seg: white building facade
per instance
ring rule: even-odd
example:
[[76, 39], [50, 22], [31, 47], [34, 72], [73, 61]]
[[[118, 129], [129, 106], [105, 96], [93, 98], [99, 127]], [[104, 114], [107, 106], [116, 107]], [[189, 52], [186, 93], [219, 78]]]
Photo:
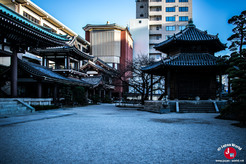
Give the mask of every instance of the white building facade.
[[[132, 20], [130, 24], [130, 29], [137, 49], [133, 51], [139, 53], [140, 53], [137, 46], [138, 44], [144, 45], [148, 44], [149, 57], [155, 58], [155, 60], [159, 60], [166, 55], [155, 50], [154, 47], [157, 44], [167, 39], [174, 34], [184, 29], [187, 24], [189, 19], [192, 19], [192, 0], [136, 0], [136, 20]], [[148, 34], [141, 32], [142, 29], [137, 27], [146, 25], [145, 21], [140, 20], [148, 20]], [[145, 44], [137, 42], [143, 42], [143, 39], [146, 43]], [[146, 35], [149, 35], [148, 40], [146, 39]], [[146, 48], [143, 48], [144, 52]]]
[[133, 19], [131, 20], [130, 21], [130, 30], [134, 39], [133, 46], [133, 58], [137, 58], [139, 56], [144, 55], [148, 55], [149, 53], [149, 20], [147, 19]]

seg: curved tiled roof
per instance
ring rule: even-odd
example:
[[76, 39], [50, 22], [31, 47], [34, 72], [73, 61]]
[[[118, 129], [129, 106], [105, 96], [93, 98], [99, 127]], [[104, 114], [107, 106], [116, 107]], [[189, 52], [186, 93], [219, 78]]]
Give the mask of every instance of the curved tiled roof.
[[219, 63], [217, 63], [217, 58], [214, 56], [210, 54], [206, 53], [182, 53], [172, 58], [168, 58], [163, 60], [162, 59], [163, 65], [170, 66], [215, 66]]
[[161, 60], [152, 64], [141, 68], [141, 70], [145, 71], [148, 70], [152, 69], [156, 69], [160, 67], [162, 67], [163, 63], [163, 61]]
[[40, 65], [29, 62], [27, 62], [22, 60], [18, 60], [18, 65], [24, 70], [34, 76], [41, 77], [49, 81], [53, 81], [64, 84], [80, 85], [83, 86], [89, 86], [91, 85], [85, 82], [86, 81], [78, 80], [80, 81], [67, 78], [59, 74], [54, 72], [48, 68]]
[[[178, 67], [185, 67], [190, 68], [195, 67], [195, 68], [199, 67], [218, 66], [222, 66], [221, 63], [219, 63], [218, 58], [208, 53], [182, 53], [172, 57], [168, 57], [153, 64], [142, 68], [143, 71], [146, 72], [157, 72], [155, 73], [163, 72], [164, 67], [165, 68]], [[226, 66], [225, 63], [223, 66]]]
[[79, 50], [74, 46], [64, 46], [62, 47], [51, 47], [44, 49], [37, 49], [37, 52], [45, 53], [54, 52], [54, 53], [57, 52], [73, 52], [77, 55], [84, 58], [89, 60], [90, 59], [94, 58], [94, 57], [87, 54]]
[[80, 68], [82, 70], [83, 70], [89, 65], [96, 69], [97, 69], [104, 72], [105, 73], [110, 74], [108, 75], [112, 75], [115, 73], [110, 70], [107, 70], [94, 62], [90, 61], [87, 62], [89, 63], [87, 63]]
[[107, 68], [107, 70], [114, 71], [112, 72], [117, 72], [117, 70], [111, 66], [109, 65], [105, 62], [99, 58], [97, 57], [95, 61], [93, 62], [96, 63], [98, 62]]
[[[0, 17], [0, 21], [6, 21], [10, 23], [7, 19], [8, 18], [12, 19], [16, 21], [16, 23], [21, 23], [19, 24], [24, 25], [32, 29], [33, 30], [37, 31], [43, 34], [43, 35], [51, 37], [57, 39], [61, 41], [68, 41], [70, 40], [61, 35], [56, 34], [52, 32], [50, 32], [39, 25], [32, 22], [26, 18], [19, 14], [15, 12], [9, 8], [4, 5], [0, 3], [0, 13], [3, 15]], [[12, 22], [12, 25], [14, 25], [19, 28], [20, 28], [24, 29], [18, 24], [16, 24]]]
[[185, 29], [180, 31], [179, 33], [175, 34], [170, 38], [158, 44], [154, 47], [155, 49], [159, 50], [164, 47], [167, 47], [175, 43], [176, 42], [204, 42], [202, 41], [211, 42], [211, 41], [214, 42], [214, 40], [217, 44], [213, 46], [216, 46], [220, 48], [217, 48], [221, 50], [226, 48], [226, 45], [221, 43], [218, 37], [218, 35], [211, 35], [206, 32], [208, 31], [202, 31], [196, 28], [192, 21], [186, 27]]
[[99, 85], [102, 81], [102, 76], [88, 76], [90, 77], [85, 77], [80, 79], [85, 82], [94, 86], [95, 87]]

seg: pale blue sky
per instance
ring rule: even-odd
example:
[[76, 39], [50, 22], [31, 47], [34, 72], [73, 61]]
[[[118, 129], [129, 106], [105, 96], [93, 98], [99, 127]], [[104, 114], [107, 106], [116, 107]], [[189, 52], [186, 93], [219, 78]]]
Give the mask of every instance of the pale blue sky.
[[[36, 4], [60, 21], [67, 26], [77, 33], [84, 37], [84, 32], [82, 28], [87, 24], [105, 24], [108, 20], [111, 23], [116, 23], [122, 26], [127, 26], [130, 19], [135, 19], [136, 16], [135, 11], [135, 0], [68, 0], [31, 0]], [[227, 43], [227, 38], [232, 34], [231, 29], [232, 31], [233, 26], [227, 24], [227, 20], [233, 16], [242, 12], [240, 11], [246, 10], [246, 0], [193, 0], [193, 19], [195, 24], [199, 29], [203, 30], [207, 30], [209, 34], [215, 34], [219, 33], [219, 37], [223, 43]], [[228, 51], [222, 51], [220, 54], [228, 53]]]

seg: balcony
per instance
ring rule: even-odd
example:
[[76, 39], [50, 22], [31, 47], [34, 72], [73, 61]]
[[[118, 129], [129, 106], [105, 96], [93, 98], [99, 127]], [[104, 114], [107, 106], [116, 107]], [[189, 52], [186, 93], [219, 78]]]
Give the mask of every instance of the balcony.
[[153, 30], [149, 30], [149, 34], [162, 34], [163, 29], [162, 31], [162, 29], [158, 30], [154, 29]]
[[162, 6], [150, 6], [150, 12], [161, 12], [162, 10]]
[[149, 11], [149, 15], [152, 16], [161, 15], [162, 13], [162, 11]]
[[150, 21], [155, 22], [160, 22], [158, 23], [159, 25], [161, 20], [162, 22], [162, 16], [160, 15], [153, 15], [155, 16], [150, 16]]
[[159, 43], [163, 41], [160, 39], [158, 40], [154, 39], [150, 39], [149, 42], [151, 44], [159, 44]]
[[150, 0], [149, 5], [150, 6], [161, 6], [162, 5], [162, 1], [160, 0]]

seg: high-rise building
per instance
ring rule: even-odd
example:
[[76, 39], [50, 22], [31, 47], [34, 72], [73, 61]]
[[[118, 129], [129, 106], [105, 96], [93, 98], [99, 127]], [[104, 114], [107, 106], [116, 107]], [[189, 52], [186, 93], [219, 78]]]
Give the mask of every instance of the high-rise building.
[[[133, 36], [134, 42], [134, 47], [139, 47], [139, 45], [145, 45], [141, 42], [143, 41], [139, 35], [144, 36], [146, 34], [136, 32], [138, 29], [141, 30], [140, 25], [144, 22], [145, 29], [149, 28], [149, 39], [147, 40], [145, 39], [148, 44], [149, 56], [154, 58], [158, 60], [166, 54], [162, 54], [154, 49], [155, 45], [169, 38], [175, 33], [179, 32], [179, 31], [184, 29], [187, 24], [189, 19], [192, 19], [192, 0], [136, 0], [136, 19], [130, 21], [130, 30]], [[140, 50], [136, 49], [134, 52], [134, 56], [141, 54]], [[147, 48], [143, 47], [143, 50]], [[145, 22], [148, 21], [148, 23]]]

